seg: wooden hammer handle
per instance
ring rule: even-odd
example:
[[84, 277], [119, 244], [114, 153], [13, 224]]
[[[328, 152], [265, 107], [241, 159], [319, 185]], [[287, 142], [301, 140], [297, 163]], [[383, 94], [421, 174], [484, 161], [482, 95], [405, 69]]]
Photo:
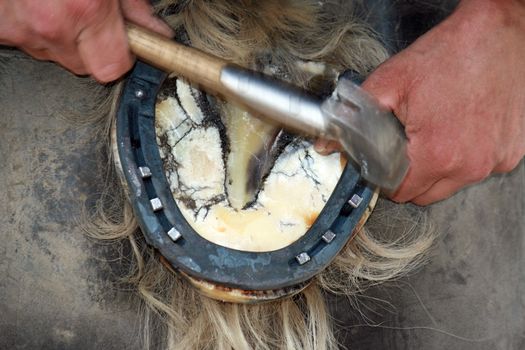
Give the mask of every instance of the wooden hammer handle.
[[205, 53], [197, 49], [186, 46], [166, 38], [158, 34], [129, 23], [127, 25], [127, 33], [131, 51], [139, 58], [165, 71], [174, 73], [215, 92], [221, 92], [221, 86], [220, 77], [222, 69], [226, 66], [228, 62], [214, 56]]

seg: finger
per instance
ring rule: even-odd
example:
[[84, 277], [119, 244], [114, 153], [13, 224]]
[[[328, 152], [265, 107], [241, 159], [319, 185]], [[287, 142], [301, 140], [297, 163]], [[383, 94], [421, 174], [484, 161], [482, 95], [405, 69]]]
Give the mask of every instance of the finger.
[[314, 144], [314, 150], [320, 154], [323, 155], [328, 155], [330, 154], [341, 150], [341, 147], [339, 143], [335, 141], [323, 139], [317, 139], [315, 143]]
[[404, 80], [400, 78], [406, 75], [404, 72], [404, 66], [397, 64], [398, 59], [395, 55], [394, 57], [386, 61], [377, 68], [365, 81], [362, 85], [363, 88], [377, 98], [381, 104], [392, 110], [398, 119], [404, 124], [405, 117], [404, 119], [405, 112], [400, 109], [403, 101], [403, 97], [405, 93]]
[[170, 38], [174, 36], [174, 32], [164, 21], [153, 14], [153, 9], [148, 0], [123, 0], [121, 3], [121, 7], [124, 17], [134, 23], [142, 26], [166, 36]]
[[132, 67], [133, 61], [128, 45], [123, 20], [120, 15], [118, 5], [112, 2], [108, 2], [109, 9], [106, 15], [97, 22], [89, 25], [81, 31], [77, 39], [78, 43], [78, 49], [83, 62], [88, 72], [97, 80], [104, 83], [115, 80], [127, 72]]
[[390, 199], [396, 202], [402, 203], [406, 202], [411, 201], [429, 190], [439, 179], [431, 176], [420, 167], [413, 167], [411, 166], [408, 171], [403, 181], [397, 190], [393, 194], [389, 194]]
[[521, 162], [524, 158], [522, 157], [516, 157], [513, 159], [507, 159], [502, 161], [494, 168], [493, 173], [507, 173], [513, 171]]
[[49, 51], [51, 51], [52, 60], [58, 63], [65, 68], [73, 73], [77, 75], [85, 75], [89, 74], [89, 72], [80, 56], [79, 56], [76, 48], [63, 48], [53, 48]]
[[466, 183], [452, 179], [445, 178], [437, 182], [433, 185], [424, 193], [416, 197], [411, 201], [415, 204], [422, 206], [428, 205], [445, 199], [451, 196], [456, 193], [465, 186]]

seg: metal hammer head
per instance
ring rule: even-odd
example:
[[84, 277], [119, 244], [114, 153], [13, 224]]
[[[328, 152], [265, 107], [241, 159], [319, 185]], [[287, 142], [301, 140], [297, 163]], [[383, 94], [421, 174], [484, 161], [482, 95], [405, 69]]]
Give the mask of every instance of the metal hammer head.
[[406, 150], [407, 140], [403, 128], [393, 113], [384, 107], [372, 96], [348, 79], [341, 77], [333, 94], [321, 104], [321, 108], [325, 121], [326, 137], [339, 141], [343, 148], [360, 167], [362, 176], [369, 181], [387, 190], [395, 190], [401, 183], [408, 169], [409, 163]]
[[350, 156], [361, 168], [361, 175], [367, 180], [387, 190], [393, 190], [398, 187], [407, 171], [409, 162], [406, 153], [406, 139], [402, 126], [389, 110], [381, 106], [377, 100], [344, 76], [339, 79], [335, 92], [328, 99], [321, 103], [318, 99], [293, 86], [236, 66], [227, 65], [221, 73], [222, 93], [256, 115], [280, 124], [287, 128], [317, 137], [322, 137], [338, 141]]

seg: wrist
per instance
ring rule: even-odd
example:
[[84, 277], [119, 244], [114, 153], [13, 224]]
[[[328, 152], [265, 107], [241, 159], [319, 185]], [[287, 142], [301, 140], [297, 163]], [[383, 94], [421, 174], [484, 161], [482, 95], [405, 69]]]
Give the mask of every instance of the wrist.
[[525, 29], [525, 0], [461, 0], [455, 12], [457, 14], [461, 17], [469, 19], [475, 16], [479, 18], [484, 18], [489, 21], [493, 21], [507, 26], [511, 25], [520, 26]]

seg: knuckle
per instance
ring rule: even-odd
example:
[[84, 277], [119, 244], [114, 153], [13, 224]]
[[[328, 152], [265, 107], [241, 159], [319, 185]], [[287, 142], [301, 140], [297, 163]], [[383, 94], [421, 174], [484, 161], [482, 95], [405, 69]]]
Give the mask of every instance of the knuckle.
[[478, 182], [482, 181], [486, 178], [491, 174], [491, 170], [484, 166], [479, 166], [472, 171], [470, 179], [474, 182]]
[[453, 148], [446, 147], [446, 148], [439, 147], [431, 148], [430, 155], [430, 159], [436, 172], [446, 175], [456, 172], [458, 168], [460, 168], [462, 164], [462, 160], [460, 154]]
[[506, 173], [510, 172], [515, 168], [511, 162], [505, 161], [498, 166], [497, 171], [497, 172], [502, 173]]
[[521, 156], [514, 156], [512, 157], [504, 160], [498, 167], [497, 171], [500, 172], [505, 173], [510, 172], [516, 168], [520, 162], [521, 162], [522, 158]]
[[53, 14], [45, 11], [41, 11], [39, 15], [35, 17], [32, 23], [32, 27], [35, 32], [39, 36], [47, 41], [55, 42], [59, 40], [65, 34], [61, 27], [61, 22], [55, 18]]
[[471, 162], [465, 166], [465, 179], [471, 182], [479, 182], [483, 180], [489, 176], [492, 172], [494, 168], [492, 163], [482, 160], [478, 160]]

